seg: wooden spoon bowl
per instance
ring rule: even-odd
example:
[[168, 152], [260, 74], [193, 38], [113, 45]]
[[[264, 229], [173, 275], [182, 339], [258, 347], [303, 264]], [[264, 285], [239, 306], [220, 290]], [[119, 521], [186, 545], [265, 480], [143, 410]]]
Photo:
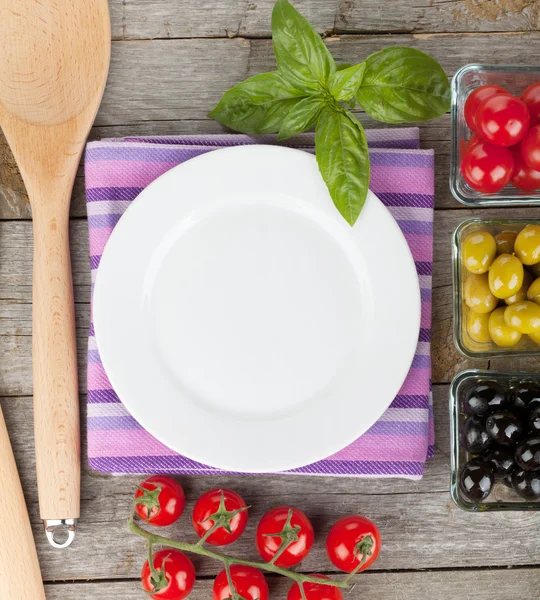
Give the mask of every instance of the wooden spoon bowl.
[[71, 529], [68, 544], [73, 540], [75, 520], [79, 517], [80, 491], [80, 446], [77, 365], [73, 297], [68, 235], [70, 202], [73, 184], [83, 148], [103, 95], [110, 61], [110, 24], [107, 0], [0, 0], [0, 124], [20, 169], [32, 207], [34, 231], [33, 331], [34, 412], [36, 456], [40, 510], [50, 542], [58, 547], [67, 545], [54, 542], [55, 526], [66, 526]]

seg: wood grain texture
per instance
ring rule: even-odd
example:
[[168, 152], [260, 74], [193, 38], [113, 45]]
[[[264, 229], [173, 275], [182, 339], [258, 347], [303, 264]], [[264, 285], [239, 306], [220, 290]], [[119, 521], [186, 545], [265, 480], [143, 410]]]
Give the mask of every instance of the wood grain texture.
[[[2, 492], [0, 496], [0, 596], [6, 600], [45, 600], [45, 596], [37, 554], [24, 497], [3, 414], [0, 408], [0, 481], [2, 481]], [[24, 585], [21, 580], [24, 573]]]
[[[368, 480], [351, 478], [263, 476], [181, 477], [188, 499], [185, 517], [169, 530], [172, 535], [193, 540], [189, 516], [197, 495], [212, 487], [231, 487], [241, 493], [252, 507], [247, 533], [230, 549], [242, 557], [255, 557], [253, 539], [256, 523], [264, 511], [273, 506], [290, 503], [303, 507], [312, 519], [317, 533], [316, 548], [301, 567], [307, 572], [329, 571], [323, 540], [332, 523], [342, 515], [360, 512], [374, 519], [380, 526], [384, 542], [383, 552], [374, 567], [375, 571], [457, 568], [537, 564], [540, 547], [537, 532], [540, 521], [540, 513], [506, 513], [472, 514], [460, 511], [449, 498], [448, 385], [434, 387], [434, 397], [437, 446], [435, 458], [427, 462], [425, 477], [417, 482], [402, 480]], [[13, 444], [26, 495], [45, 580], [137, 578], [145, 558], [144, 542], [127, 532], [127, 519], [132, 493], [140, 478], [99, 475], [83, 469], [81, 526], [78, 539], [67, 552], [57, 552], [43, 540], [37, 511], [31, 424], [26, 416], [30, 408], [30, 398], [9, 398], [1, 400], [9, 430], [18, 432]], [[196, 564], [200, 576], [214, 576], [219, 565], [203, 559]]]
[[[519, 590], [519, 600], [537, 600], [540, 594], [540, 569], [524, 568], [514, 570], [472, 571], [449, 571], [426, 573], [375, 573], [368, 571], [358, 577], [356, 586], [347, 594], [347, 598], [355, 599], [370, 598], [378, 600], [418, 600], [425, 597], [441, 600], [508, 600], [515, 597], [516, 590]], [[145, 596], [138, 582], [109, 583], [51, 584], [46, 586], [48, 600], [92, 600], [103, 597], [113, 597], [117, 600], [143, 600]], [[212, 580], [207, 580], [197, 581], [190, 596], [190, 600], [205, 600], [211, 596]], [[271, 596], [285, 599], [290, 583], [281, 578], [268, 578]]]
[[[262, 71], [273, 69], [275, 65], [270, 41], [241, 39], [127, 41], [113, 43], [111, 73], [103, 102], [92, 134], [92, 138], [128, 135], [169, 134], [224, 131], [219, 125], [205, 117], [225, 91], [243, 79]], [[329, 39], [328, 44], [338, 61], [359, 62], [368, 54], [389, 45], [407, 45], [429, 52], [440, 61], [450, 77], [458, 68], [472, 60], [487, 63], [534, 64], [529, 49], [540, 41], [540, 32], [527, 33], [490, 35], [474, 34], [463, 36], [452, 34], [437, 35], [351, 36]], [[421, 126], [423, 146], [436, 151], [436, 202], [438, 208], [456, 208], [461, 205], [451, 196], [448, 185], [450, 154], [450, 118], [446, 116]], [[0, 136], [0, 219], [29, 218], [30, 212], [27, 198], [11, 154]], [[84, 193], [81, 170], [76, 182], [71, 216], [84, 216]], [[361, 114], [360, 119], [370, 128], [385, 126]]]
[[[536, 30], [539, 25], [539, 8], [536, 0], [379, 0], [295, 0], [292, 4], [308, 18], [319, 32], [332, 31], [336, 33], [383, 32], [473, 32], [477, 31], [494, 32]], [[139, 39], [243, 36], [252, 37], [267, 37], [271, 35], [270, 22], [274, 0], [219, 0], [212, 3], [211, 13], [202, 5], [186, 0], [111, 0], [111, 9], [114, 39]]]
[[21, 173], [32, 208], [34, 240], [33, 283], [33, 336], [32, 340], [35, 437], [40, 510], [43, 519], [73, 519], [80, 515], [80, 447], [77, 366], [74, 308], [69, 245], [69, 209], [74, 181], [82, 152], [104, 90], [110, 58], [110, 21], [107, 0], [91, 0], [68, 9], [57, 0], [35, 3], [21, 3], [17, 0], [1, 0], [0, 36], [3, 40], [0, 62], [0, 124]]
[[[31, 374], [31, 260], [32, 237], [30, 223], [23, 221], [0, 222], [0, 256], [4, 257], [0, 265], [0, 351], [3, 367], [0, 371], [0, 395], [28, 395], [32, 393]], [[476, 216], [491, 217], [540, 216], [540, 209], [521, 208], [516, 209], [436, 210], [434, 230], [433, 309], [432, 349], [433, 377], [434, 383], [448, 383], [460, 371], [466, 368], [487, 368], [488, 361], [467, 359], [458, 353], [453, 344], [453, 299], [451, 257], [451, 237], [454, 230], [462, 220]], [[71, 239], [72, 265], [75, 295], [80, 384], [83, 392], [86, 388], [86, 338], [89, 318], [90, 284], [87, 223], [83, 220], [76, 220], [71, 223]], [[540, 358], [519, 359], [519, 368], [526, 370], [539, 370]], [[515, 368], [518, 361], [491, 360], [492, 368]]]

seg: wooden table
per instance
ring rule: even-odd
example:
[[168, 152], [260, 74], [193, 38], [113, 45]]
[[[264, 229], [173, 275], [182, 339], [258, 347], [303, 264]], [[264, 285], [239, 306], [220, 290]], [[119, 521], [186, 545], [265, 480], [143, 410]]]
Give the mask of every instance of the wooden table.
[[[456, 353], [452, 341], [451, 233], [460, 221], [471, 216], [540, 216], [539, 208], [467, 210], [451, 197], [448, 185], [449, 147], [449, 116], [421, 126], [423, 146], [437, 151], [433, 337], [432, 356], [437, 445], [435, 458], [428, 463], [423, 481], [272, 477], [202, 477], [182, 478], [190, 500], [211, 486], [230, 486], [242, 493], [253, 507], [249, 530], [235, 550], [242, 556], [253, 556], [253, 526], [266, 508], [288, 502], [306, 508], [319, 533], [319, 544], [301, 567], [310, 572], [330, 570], [324, 552], [323, 535], [340, 515], [361, 512], [379, 523], [385, 545], [376, 566], [360, 578], [350, 597], [379, 599], [494, 600], [537, 600], [540, 596], [540, 513], [467, 514], [454, 506], [449, 496], [449, 440], [447, 406], [448, 385], [454, 374], [468, 367], [539, 370], [538, 359], [470, 362]], [[269, 28], [272, 0], [110, 0], [114, 41], [110, 79], [92, 137], [219, 132], [221, 126], [205, 117], [224, 91], [247, 76], [274, 68]], [[131, 494], [139, 478], [101, 476], [84, 471], [82, 487], [82, 514], [77, 541], [68, 551], [53, 550], [45, 540], [38, 515], [32, 428], [31, 324], [31, 231], [30, 210], [21, 179], [4, 139], [0, 140], [0, 401], [5, 413], [34, 526], [48, 598], [56, 600], [87, 600], [112, 596], [118, 600], [144, 598], [138, 579], [146, 547], [126, 530]], [[440, 61], [450, 76], [465, 63], [538, 64], [540, 1], [536, 0], [300, 0], [295, 3], [326, 37], [329, 47], [340, 62], [360, 62], [367, 54], [388, 45], [409, 45], [429, 52]], [[80, 363], [81, 405], [85, 409], [86, 339], [89, 322], [90, 277], [83, 174], [81, 169], [74, 192], [71, 233]], [[197, 560], [199, 578], [192, 598], [208, 598], [217, 564]], [[289, 583], [272, 578], [272, 588], [283, 598]], [[178, 536], [191, 535], [188, 518], [176, 527]], [[377, 124], [359, 115], [371, 128]]]

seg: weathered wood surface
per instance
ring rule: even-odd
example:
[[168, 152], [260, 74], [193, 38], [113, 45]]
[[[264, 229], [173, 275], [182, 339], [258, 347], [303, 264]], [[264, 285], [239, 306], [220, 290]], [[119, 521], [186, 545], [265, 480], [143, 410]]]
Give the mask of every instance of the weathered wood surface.
[[[297, 0], [293, 3], [313, 24], [319, 32], [349, 33], [444, 32], [495, 32], [537, 30], [540, 23], [538, 2], [534, 0]], [[111, 0], [111, 11], [113, 35], [114, 39], [180, 38], [241, 36], [266, 37], [270, 35], [270, 18], [274, 0], [220, 0], [213, 2], [194, 2], [190, 0]]]
[[[252, 536], [258, 518], [266, 508], [284, 503], [299, 504], [311, 515], [319, 535], [319, 545], [301, 568], [307, 571], [330, 571], [322, 541], [332, 522], [345, 513], [361, 512], [379, 522], [385, 545], [375, 569], [364, 575], [349, 596], [407, 600], [434, 598], [441, 600], [537, 600], [540, 596], [540, 513], [494, 513], [474, 515], [457, 510], [449, 498], [449, 462], [448, 383], [456, 373], [468, 367], [539, 370], [540, 359], [469, 361], [455, 351], [452, 336], [451, 234], [459, 222], [472, 216], [513, 216], [540, 217], [540, 209], [496, 209], [471, 211], [459, 205], [449, 193], [450, 120], [448, 116], [420, 126], [422, 146], [436, 151], [436, 201], [432, 347], [437, 455], [427, 463], [422, 481], [279, 477], [183, 477], [189, 499], [212, 486], [227, 486], [239, 490], [253, 506], [248, 533], [234, 548], [241, 557], [254, 556]], [[224, 91], [242, 79], [275, 66], [268, 37], [272, 0], [216, 0], [200, 3], [189, 0], [110, 0], [114, 42], [110, 80], [92, 138], [167, 134], [220, 132], [222, 127], [205, 117]], [[49, 600], [84, 600], [98, 597], [143, 598], [137, 579], [146, 553], [143, 544], [125, 531], [131, 493], [139, 478], [103, 476], [84, 470], [82, 486], [82, 516], [76, 545], [64, 552], [55, 551], [45, 542], [38, 513], [32, 426], [31, 331], [31, 237], [30, 210], [18, 170], [0, 133], [0, 403], [4, 411], [29, 508], [45, 580]], [[535, 49], [540, 41], [540, 0], [296, 0], [296, 4], [321, 32], [333, 34], [327, 41], [338, 61], [357, 62], [373, 51], [389, 45], [409, 45], [429, 52], [441, 62], [449, 76], [468, 62], [537, 64]], [[71, 210], [71, 236], [83, 415], [86, 368], [86, 339], [89, 320], [90, 280], [83, 172], [79, 170]], [[201, 577], [192, 596], [196, 600], [210, 595], [211, 578], [220, 566], [204, 560], [197, 565]], [[288, 582], [271, 578], [273, 596], [285, 597]], [[180, 536], [192, 536], [187, 517], [171, 531]], [[362, 114], [358, 116], [369, 127], [381, 126]]]
[[[31, 307], [32, 231], [30, 221], [0, 221], [0, 318], [0, 355], [2, 359], [2, 368], [0, 372], [0, 392], [4, 395], [28, 395], [32, 393], [31, 363]], [[453, 343], [453, 299], [451, 253], [451, 237], [455, 228], [462, 220], [476, 216], [497, 217], [508, 215], [519, 217], [540, 216], [540, 209], [521, 208], [509, 211], [505, 209], [484, 209], [442, 210], [436, 211], [434, 234], [434, 245], [433, 340], [432, 344], [433, 378], [434, 383], [449, 383], [456, 373], [466, 368], [487, 368], [488, 361], [466, 359], [457, 352]], [[86, 355], [86, 338], [89, 322], [90, 278], [88, 255], [88, 237], [86, 221], [82, 219], [72, 220], [71, 230], [72, 267], [75, 290], [81, 388], [85, 391]], [[491, 368], [521, 368], [525, 370], [539, 370], [540, 359], [529, 358], [515, 361], [497, 359], [491, 361]]]
[[[253, 534], [258, 519], [269, 507], [287, 503], [301, 505], [313, 520], [318, 541], [312, 553], [301, 566], [302, 570], [313, 572], [329, 569], [322, 540], [332, 523], [344, 514], [360, 512], [374, 519], [380, 525], [385, 547], [374, 569], [378, 571], [394, 570], [447, 569], [512, 565], [534, 566], [538, 564], [540, 513], [495, 513], [472, 515], [455, 507], [449, 497], [449, 433], [447, 402], [448, 386], [435, 386], [435, 409], [437, 446], [435, 458], [428, 462], [424, 479], [418, 482], [400, 480], [390, 481], [343, 478], [253, 477], [191, 477], [182, 479], [188, 499], [187, 516], [197, 495], [212, 486], [232, 487], [242, 493], [252, 508], [247, 533], [234, 545], [234, 551], [241, 557], [254, 556]], [[69, 580], [136, 578], [144, 560], [144, 544], [126, 531], [126, 519], [130, 511], [131, 494], [139, 478], [102, 476], [84, 472], [82, 490], [83, 507], [79, 535], [75, 544], [64, 553], [53, 550], [43, 538], [37, 510], [33, 454], [30, 398], [8, 398], [1, 401], [9, 430], [15, 432], [13, 446], [26, 494], [45, 580]], [[169, 531], [183, 539], [194, 539], [189, 519], [185, 517]], [[202, 576], [212, 576], [220, 566], [211, 561], [205, 560], [197, 562], [198, 573]], [[486, 600], [492, 596], [480, 596]]]
[[[111, 72], [102, 107], [92, 134], [93, 138], [127, 135], [166, 134], [222, 131], [221, 126], [205, 117], [224, 91], [248, 76], [275, 68], [270, 40], [252, 39], [172, 39], [168, 40], [117, 42], [113, 44]], [[474, 34], [463, 36], [453, 34], [435, 35], [401, 35], [387, 36], [375, 35], [347, 36], [329, 39], [328, 43], [337, 60], [349, 62], [361, 61], [368, 54], [389, 45], [408, 45], [429, 52], [441, 62], [450, 77], [463, 64], [471, 62], [530, 64], [537, 62], [529, 50], [540, 43], [540, 32], [497, 34]], [[437, 181], [436, 203], [438, 208], [457, 208], [449, 189], [447, 179], [450, 151], [450, 120], [447, 116], [422, 126], [422, 144], [436, 151]], [[0, 136], [0, 219], [29, 218], [30, 212], [26, 195], [16, 167], [4, 140]], [[72, 216], [84, 216], [84, 190], [81, 170], [75, 187]], [[370, 128], [382, 126], [362, 114], [362, 121]]]
[[[502, 570], [486, 571], [448, 571], [425, 573], [375, 573], [367, 572], [359, 578], [356, 586], [347, 598], [371, 598], [375, 600], [419, 600], [424, 597], [436, 600], [507, 600], [514, 598], [521, 600], [537, 600], [540, 593], [540, 574], [538, 569], [525, 568], [511, 571]], [[133, 582], [112, 583], [108, 582], [99, 583], [60, 584], [52, 584], [45, 586], [48, 600], [94, 600], [98, 598], [114, 598], [118, 600], [132, 600], [143, 597], [137, 583]], [[194, 600], [205, 600], [211, 597], [212, 581], [204, 580], [196, 583], [190, 598]], [[269, 578], [269, 585], [272, 596], [284, 598], [290, 585], [288, 581], [276, 578]]]

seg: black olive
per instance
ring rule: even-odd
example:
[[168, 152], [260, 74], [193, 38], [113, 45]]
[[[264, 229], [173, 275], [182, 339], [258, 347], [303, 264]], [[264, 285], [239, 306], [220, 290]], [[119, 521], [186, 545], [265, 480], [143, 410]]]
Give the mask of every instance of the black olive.
[[530, 430], [540, 435], [540, 403], [529, 411], [528, 419], [528, 423]]
[[512, 473], [516, 465], [513, 454], [509, 449], [501, 448], [497, 448], [486, 455], [485, 459], [493, 468], [496, 479], [503, 479]]
[[486, 431], [484, 420], [476, 416], [469, 416], [465, 422], [463, 428], [462, 443], [464, 448], [470, 453], [475, 454], [479, 454], [485, 451], [491, 444], [491, 440]]
[[494, 410], [506, 408], [509, 403], [502, 386], [494, 382], [488, 383], [479, 383], [471, 387], [466, 393], [463, 402], [463, 411], [468, 415], [473, 415], [484, 416]]
[[488, 497], [492, 489], [495, 480], [493, 470], [490, 464], [479, 459], [473, 459], [464, 465], [460, 473], [459, 483], [460, 489], [465, 498], [473, 502], [481, 501]]
[[525, 440], [516, 448], [515, 455], [515, 459], [518, 466], [525, 470], [540, 470], [540, 437], [532, 437]]
[[535, 500], [540, 498], [540, 471], [531, 471], [521, 470], [517, 469], [512, 476], [512, 487], [518, 495], [527, 500]]
[[520, 419], [512, 413], [505, 411], [492, 413], [487, 419], [486, 424], [486, 431], [491, 438], [503, 446], [510, 446], [517, 442], [522, 437], [523, 429]]
[[523, 411], [527, 409], [530, 403], [540, 402], [540, 386], [532, 383], [525, 383], [527, 382], [521, 384], [512, 391], [512, 406], [519, 411]]
[[514, 471], [512, 471], [512, 473], [506, 476], [501, 480], [504, 485], [509, 488], [513, 488], [512, 479], [512, 475]]

